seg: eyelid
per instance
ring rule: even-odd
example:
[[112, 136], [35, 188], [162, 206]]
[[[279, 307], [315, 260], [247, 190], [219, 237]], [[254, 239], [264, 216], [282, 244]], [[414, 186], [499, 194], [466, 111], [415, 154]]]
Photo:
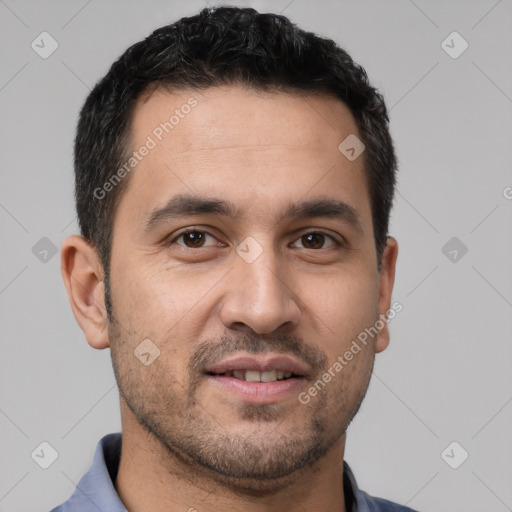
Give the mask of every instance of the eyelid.
[[[301, 239], [304, 236], [312, 233], [316, 234], [320, 234], [326, 237], [331, 239], [334, 243], [336, 247], [342, 247], [346, 245], [344, 238], [340, 234], [341, 241], [337, 239], [334, 235], [327, 232], [322, 229], [308, 228], [307, 230], [302, 232], [295, 237], [294, 243]], [[318, 251], [318, 249], [315, 250]]]
[[[190, 226], [192, 227], [183, 228], [183, 230], [173, 233], [164, 239], [162, 243], [167, 247], [175, 243], [182, 236], [191, 232], [199, 232], [208, 235], [217, 240], [217, 237], [205, 229], [198, 226]], [[292, 243], [297, 242], [301, 237], [311, 233], [320, 234], [331, 239], [337, 247], [342, 247], [347, 246], [346, 240], [340, 235], [341, 240], [338, 240], [334, 235], [327, 232], [321, 228], [306, 228], [306, 230], [302, 230], [295, 234], [295, 237]], [[196, 251], [210, 247], [226, 245], [218, 241], [218, 244], [204, 247], [192, 248], [182, 244], [176, 244], [190, 251]], [[317, 251], [320, 249], [312, 249]]]
[[[182, 244], [177, 244], [176, 241], [177, 240], [184, 235], [193, 232], [197, 232], [202, 233], [215, 239], [217, 239], [217, 237], [205, 229], [198, 227], [189, 227], [177, 232], [175, 232], [165, 238], [162, 243], [166, 246], [169, 246], [175, 243], [181, 247], [190, 250], [196, 251], [199, 249], [207, 248], [205, 247], [193, 248], [187, 246]], [[219, 242], [216, 246], [221, 245], [226, 245]], [[215, 246], [215, 245], [207, 246], [207, 247], [211, 247]]]

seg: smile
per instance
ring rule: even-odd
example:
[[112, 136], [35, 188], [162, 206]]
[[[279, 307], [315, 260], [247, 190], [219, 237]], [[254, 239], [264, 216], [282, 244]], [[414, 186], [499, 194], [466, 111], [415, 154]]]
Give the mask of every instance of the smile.
[[221, 374], [210, 373], [211, 375], [215, 375], [227, 377], [233, 377], [237, 379], [249, 382], [271, 382], [284, 380], [296, 377], [291, 371], [275, 370], [268, 370], [260, 372], [261, 371], [237, 369], [235, 370], [227, 371]]
[[268, 404], [281, 402], [294, 396], [303, 386], [311, 370], [309, 366], [291, 356], [280, 354], [266, 354], [260, 357], [246, 354], [230, 358], [209, 367], [205, 373], [211, 383], [226, 393], [246, 403]]

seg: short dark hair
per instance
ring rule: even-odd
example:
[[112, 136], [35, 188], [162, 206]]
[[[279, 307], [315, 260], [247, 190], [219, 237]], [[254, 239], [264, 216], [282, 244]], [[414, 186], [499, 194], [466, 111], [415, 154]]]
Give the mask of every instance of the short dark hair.
[[369, 190], [378, 267], [385, 247], [396, 179], [396, 159], [388, 125], [389, 119], [382, 95], [370, 85], [366, 71], [333, 41], [302, 30], [284, 16], [270, 13], [262, 14], [251, 8], [223, 7], [204, 8], [200, 13], [155, 30], [151, 35], [126, 50], [89, 94], [80, 113], [75, 142], [75, 198], [81, 234], [95, 246], [108, 277], [115, 210], [129, 177], [124, 178], [106, 194], [98, 193], [126, 161], [129, 151], [131, 118], [137, 100], [151, 87], [199, 90], [214, 86], [239, 84], [258, 89], [294, 93], [318, 93], [334, 96], [348, 106], [357, 124], [360, 138], [365, 145], [364, 158], [366, 176]]

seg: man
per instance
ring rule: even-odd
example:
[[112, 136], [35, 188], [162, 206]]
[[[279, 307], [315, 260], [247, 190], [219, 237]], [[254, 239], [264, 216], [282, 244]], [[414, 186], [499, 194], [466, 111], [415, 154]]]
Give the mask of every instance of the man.
[[110, 350], [120, 397], [122, 433], [106, 435], [99, 443], [91, 469], [79, 483], [73, 497], [53, 511], [94, 511], [332, 510], [350, 512], [411, 510], [361, 492], [344, 457], [346, 430], [366, 394], [376, 354], [389, 344], [387, 321], [401, 306], [391, 302], [398, 242], [386, 234], [394, 190], [396, 163], [384, 100], [370, 84], [363, 69], [331, 41], [300, 30], [284, 17], [241, 8], [211, 8], [164, 27], [127, 50], [88, 96], [80, 116], [75, 145], [76, 201], [82, 236], [70, 236], [62, 246], [62, 271], [73, 312], [91, 347]]

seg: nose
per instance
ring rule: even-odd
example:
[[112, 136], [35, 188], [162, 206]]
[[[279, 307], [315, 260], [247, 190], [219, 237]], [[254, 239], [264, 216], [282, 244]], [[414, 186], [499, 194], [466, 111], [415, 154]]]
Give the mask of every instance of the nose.
[[221, 320], [227, 329], [244, 332], [253, 331], [258, 334], [269, 334], [279, 330], [292, 330], [298, 326], [300, 315], [299, 299], [293, 288], [293, 284], [285, 275], [272, 251], [265, 249], [255, 261], [249, 263], [237, 255], [234, 266], [228, 277], [229, 282], [220, 311]]

